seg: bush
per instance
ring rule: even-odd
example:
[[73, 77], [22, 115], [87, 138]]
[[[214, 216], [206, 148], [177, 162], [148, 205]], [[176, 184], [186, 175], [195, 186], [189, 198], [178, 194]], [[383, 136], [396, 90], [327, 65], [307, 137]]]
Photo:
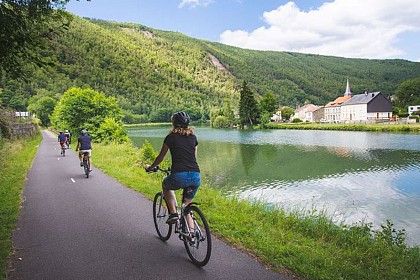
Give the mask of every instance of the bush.
[[299, 118], [296, 118], [292, 120], [292, 123], [300, 123], [303, 121]]
[[231, 124], [228, 118], [220, 115], [216, 117], [212, 125], [214, 129], [215, 128], [228, 128], [232, 125]]
[[120, 143], [127, 142], [129, 139], [126, 131], [122, 125], [122, 124], [117, 122], [114, 118], [105, 118], [104, 122], [102, 122], [99, 128], [96, 133], [96, 140], [99, 142], [106, 142], [104, 143], [112, 142], [116, 142]]

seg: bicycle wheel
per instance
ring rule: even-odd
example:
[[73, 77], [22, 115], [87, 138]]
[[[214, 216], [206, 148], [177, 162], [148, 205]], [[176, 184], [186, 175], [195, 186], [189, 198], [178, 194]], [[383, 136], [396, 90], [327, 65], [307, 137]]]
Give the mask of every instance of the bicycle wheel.
[[85, 174], [88, 179], [89, 177], [89, 167], [88, 160], [85, 158], [83, 158], [83, 165]]
[[62, 156], [65, 157], [65, 149], [66, 148], [62, 147]]
[[185, 212], [185, 216], [182, 222], [184, 223], [183, 227], [185, 227], [186, 219], [187, 215], [191, 216], [195, 227], [189, 231], [193, 234], [193, 238], [184, 238], [184, 245], [189, 256], [193, 263], [198, 266], [203, 266], [207, 264], [210, 258], [211, 254], [212, 246], [210, 229], [202, 211], [198, 207], [191, 205], [186, 207]]
[[169, 212], [166, 201], [161, 192], [160, 192], [155, 195], [153, 203], [153, 216], [155, 228], [159, 237], [162, 241], [165, 241], [169, 239], [171, 235], [172, 231], [172, 224], [168, 224], [167, 225], [166, 220], [169, 215]]

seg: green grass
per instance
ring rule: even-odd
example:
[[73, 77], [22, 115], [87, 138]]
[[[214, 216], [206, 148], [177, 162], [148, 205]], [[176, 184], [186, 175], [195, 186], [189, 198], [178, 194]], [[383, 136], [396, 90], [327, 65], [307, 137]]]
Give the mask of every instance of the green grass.
[[[406, 246], [403, 232], [394, 230], [392, 223], [384, 223], [382, 231], [374, 232], [369, 225], [363, 225], [351, 227], [338, 226], [331, 222], [328, 217], [311, 215], [311, 213], [287, 213], [280, 209], [269, 208], [262, 203], [255, 203], [227, 197], [220, 192], [204, 185], [200, 189], [196, 198], [209, 221], [213, 233], [239, 248], [247, 252], [276, 271], [286, 273], [291, 273], [305, 279], [420, 279], [420, 247], [411, 248]], [[142, 169], [141, 149], [135, 148], [131, 144], [111, 145], [96, 144], [93, 156], [94, 165], [98, 167], [125, 185], [142, 193], [150, 199], [159, 191], [162, 177], [156, 174], [148, 174]]]
[[6, 267], [8, 258], [11, 248], [11, 235], [16, 223], [19, 212], [22, 192], [27, 173], [30, 168], [41, 140], [40, 134], [36, 137], [9, 141], [0, 138], [0, 169], [1, 173], [0, 180], [0, 263], [0, 279], [6, 278]]
[[362, 131], [385, 132], [401, 132], [420, 133], [420, 124], [331, 124], [309, 123], [270, 123], [266, 125], [266, 128], [271, 129], [291, 129], [314, 130], [329, 130], [352, 131]]

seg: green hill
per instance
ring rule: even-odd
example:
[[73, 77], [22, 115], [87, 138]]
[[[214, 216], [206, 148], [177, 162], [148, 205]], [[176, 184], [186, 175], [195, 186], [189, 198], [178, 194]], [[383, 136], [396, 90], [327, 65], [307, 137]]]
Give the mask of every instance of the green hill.
[[0, 82], [0, 102], [19, 110], [26, 110], [29, 97], [38, 94], [48, 94], [57, 97], [71, 87], [90, 87], [116, 97], [128, 116], [132, 116], [131, 121], [146, 119], [157, 121], [167, 120], [173, 110], [187, 109], [196, 118], [206, 115], [212, 107], [221, 107], [226, 100], [237, 106], [239, 97], [238, 89], [241, 81], [246, 80], [253, 91], [260, 95], [271, 90], [281, 104], [292, 106], [301, 105], [306, 101], [322, 105], [344, 93], [346, 80], [349, 79], [353, 93], [359, 93], [365, 90], [380, 91], [387, 95], [392, 95], [402, 81], [420, 76], [420, 63], [398, 60], [381, 60], [353, 59], [284, 52], [246, 50], [217, 43], [191, 38], [179, 33], [156, 30], [139, 24], [109, 22], [75, 17], [68, 31], [56, 36], [51, 42], [50, 50], [44, 50], [43, 54], [52, 64], [42, 69], [35, 69], [28, 65], [26, 70], [28, 78], [25, 82], [8, 79], [6, 72], [2, 74]]

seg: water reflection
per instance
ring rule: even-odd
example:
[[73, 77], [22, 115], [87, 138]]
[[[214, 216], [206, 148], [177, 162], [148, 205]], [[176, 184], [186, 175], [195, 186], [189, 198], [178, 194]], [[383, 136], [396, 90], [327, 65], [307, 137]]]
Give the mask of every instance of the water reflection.
[[[279, 130], [265, 131], [244, 131], [216, 130], [208, 128], [197, 128], [196, 132], [199, 142], [199, 160], [203, 178], [213, 187], [222, 189], [226, 194], [234, 194], [253, 200], [262, 200], [272, 204], [279, 204], [294, 209], [317, 209], [324, 210], [338, 222], [353, 223], [362, 221], [372, 222], [376, 227], [390, 218], [398, 229], [403, 227], [407, 230], [410, 244], [420, 244], [420, 197], [420, 135], [356, 132]], [[129, 135], [138, 146], [147, 138], [158, 151], [164, 136], [168, 133], [169, 127], [163, 128], [146, 128], [130, 130]]]

